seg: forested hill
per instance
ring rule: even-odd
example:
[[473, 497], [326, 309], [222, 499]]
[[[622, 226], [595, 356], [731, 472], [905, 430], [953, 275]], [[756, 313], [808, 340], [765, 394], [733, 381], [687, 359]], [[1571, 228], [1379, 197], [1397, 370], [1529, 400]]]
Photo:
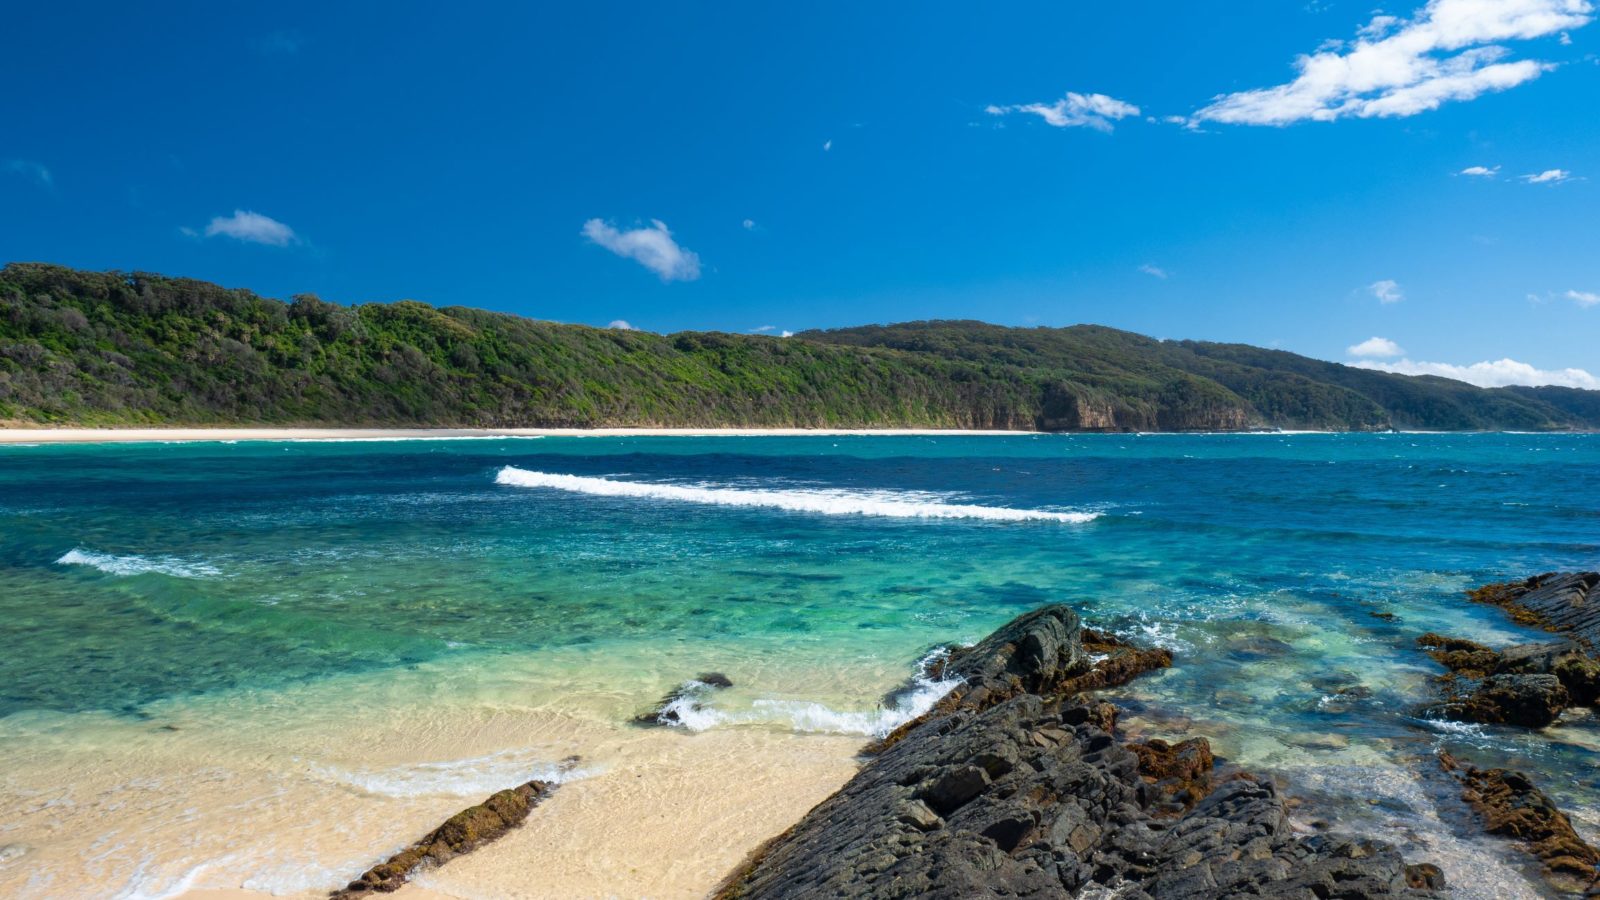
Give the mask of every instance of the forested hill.
[[803, 333], [790, 338], [690, 332], [668, 335], [557, 324], [461, 307], [436, 308], [416, 301], [340, 306], [303, 294], [286, 303], [198, 281], [141, 273], [95, 273], [42, 264], [11, 264], [0, 270], [0, 424], [160, 425], [249, 424], [472, 426], [668, 426], [925, 427], [1073, 430], [1383, 429], [1600, 429], [1600, 392], [1553, 388], [1482, 389], [1443, 379], [1388, 375], [1242, 345], [1160, 341], [1103, 327], [1015, 329], [974, 322], [926, 322]]

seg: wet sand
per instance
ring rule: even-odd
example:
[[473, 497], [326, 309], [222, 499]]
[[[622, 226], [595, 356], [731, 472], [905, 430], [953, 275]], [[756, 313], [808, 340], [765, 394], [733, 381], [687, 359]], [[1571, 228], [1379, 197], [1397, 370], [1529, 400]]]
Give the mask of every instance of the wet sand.
[[[320, 899], [461, 810], [530, 777], [558, 777], [564, 782], [519, 828], [496, 842], [424, 876], [403, 897], [702, 897], [753, 849], [791, 824], [854, 775], [861, 735], [805, 734], [759, 725], [701, 731], [635, 727], [594, 697], [553, 705], [482, 698], [460, 706], [401, 702], [426, 682], [378, 674], [294, 688], [278, 695], [238, 693], [155, 708], [148, 719], [94, 713], [11, 717], [0, 754], [0, 844], [22, 849], [0, 867], [0, 896], [105, 896], [202, 900], [271, 896]], [[560, 761], [572, 754], [582, 759], [562, 775]], [[362, 721], [363, 708], [382, 714]]]

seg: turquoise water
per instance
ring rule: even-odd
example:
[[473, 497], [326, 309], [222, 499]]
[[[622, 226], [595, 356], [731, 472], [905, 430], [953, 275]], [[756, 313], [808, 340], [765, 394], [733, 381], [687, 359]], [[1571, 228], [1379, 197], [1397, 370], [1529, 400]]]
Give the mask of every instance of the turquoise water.
[[[706, 726], [872, 731], [888, 721], [874, 706], [935, 642], [974, 639], [1014, 615], [1048, 601], [1073, 602], [1092, 623], [1178, 649], [1178, 667], [1122, 692], [1134, 729], [1211, 734], [1222, 752], [1246, 764], [1314, 774], [1319, 789], [1337, 797], [1441, 743], [1482, 761], [1542, 767], [1585, 829], [1600, 822], [1593, 777], [1600, 741], [1583, 720], [1545, 736], [1438, 726], [1411, 717], [1434, 667], [1410, 642], [1430, 629], [1495, 641], [1524, 637], [1496, 611], [1464, 605], [1461, 590], [1486, 581], [1600, 564], [1600, 435], [1385, 435], [656, 437], [0, 447], [0, 619], [8, 652], [0, 654], [0, 729], [71, 729], [76, 717], [158, 721], [209, 697], [264, 697], [356, 675], [370, 680], [447, 669], [493, 679], [515, 672], [521, 692], [592, 691], [597, 716], [623, 719], [696, 670], [726, 670], [738, 681]], [[1395, 803], [1418, 805], [1421, 778], [1394, 782]], [[1422, 831], [1430, 816], [1415, 808], [1398, 817]], [[1345, 701], [1332, 693], [1357, 684], [1371, 696]]]

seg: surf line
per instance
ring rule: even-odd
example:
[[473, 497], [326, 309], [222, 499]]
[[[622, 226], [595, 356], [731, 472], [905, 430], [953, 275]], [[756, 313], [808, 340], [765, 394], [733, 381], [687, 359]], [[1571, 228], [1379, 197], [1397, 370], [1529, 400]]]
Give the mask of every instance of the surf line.
[[1050, 521], [1071, 524], [1086, 524], [1103, 515], [1098, 512], [1036, 510], [938, 502], [925, 496], [891, 491], [856, 491], [837, 489], [747, 489], [620, 481], [606, 478], [537, 472], [506, 465], [496, 474], [496, 484], [528, 488], [542, 488], [598, 496], [662, 500], [734, 507], [762, 507], [835, 515], [859, 515], [897, 518], [968, 519], [998, 521]]

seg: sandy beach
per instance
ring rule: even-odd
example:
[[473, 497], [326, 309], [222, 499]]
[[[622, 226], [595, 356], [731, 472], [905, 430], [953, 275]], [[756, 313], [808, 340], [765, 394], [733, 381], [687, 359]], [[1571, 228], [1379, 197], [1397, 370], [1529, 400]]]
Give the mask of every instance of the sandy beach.
[[[9, 772], [0, 791], [0, 843], [22, 848], [23, 865], [0, 866], [0, 895], [222, 898], [264, 897], [321, 898], [460, 811], [531, 776], [561, 781], [520, 827], [476, 852], [419, 876], [398, 895], [413, 900], [496, 897], [703, 897], [754, 848], [787, 828], [854, 775], [864, 737], [753, 727], [693, 731], [627, 725], [620, 696], [590, 688], [530, 705], [533, 684], [519, 674], [496, 679], [439, 665], [432, 672], [357, 676], [301, 686], [276, 695], [236, 694], [153, 708], [149, 718], [96, 713], [12, 717], [3, 754]], [[347, 703], [384, 711], [371, 722], [352, 718]]]
[[355, 441], [571, 437], [688, 436], [969, 435], [1014, 435], [1028, 432], [989, 430], [889, 429], [703, 428], [532, 428], [486, 429], [217, 427], [213, 428], [22, 428], [0, 427], [0, 444], [60, 444], [93, 443], [283, 441]]

